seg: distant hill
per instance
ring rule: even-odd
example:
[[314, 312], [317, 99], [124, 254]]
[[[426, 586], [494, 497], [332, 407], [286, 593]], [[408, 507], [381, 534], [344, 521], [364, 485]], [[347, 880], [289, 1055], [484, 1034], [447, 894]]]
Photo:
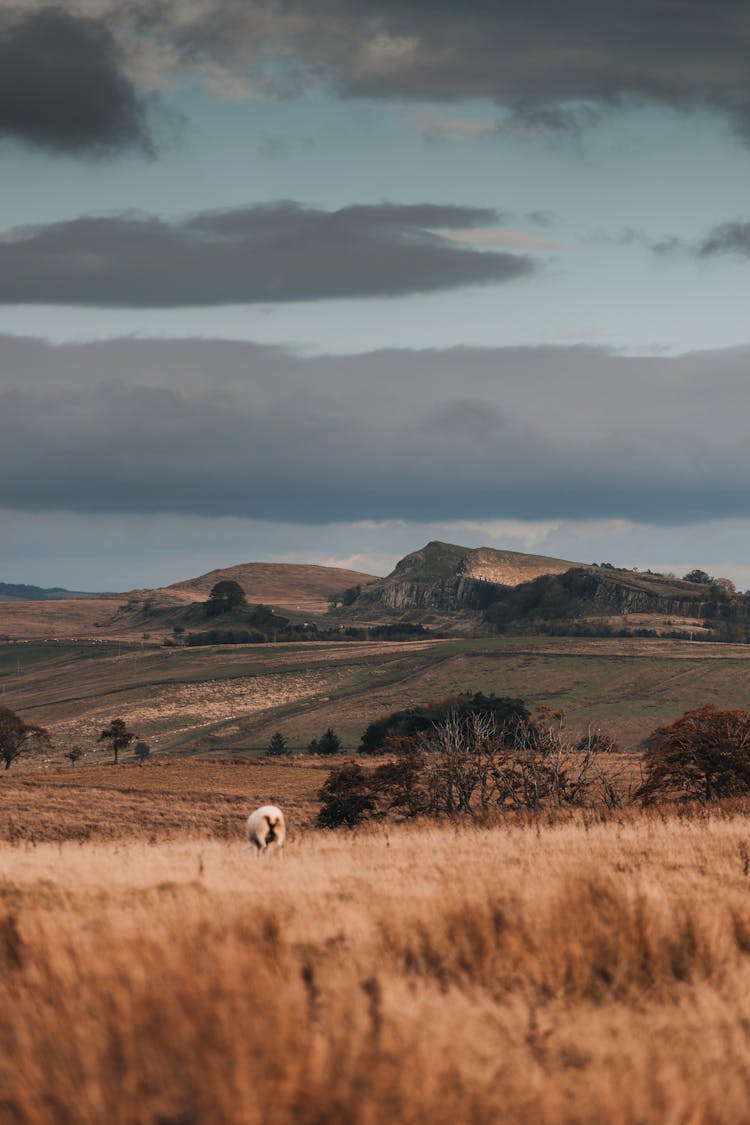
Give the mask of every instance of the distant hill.
[[72, 591], [60, 587], [42, 588], [34, 585], [22, 584], [15, 584], [0, 582], [0, 600], [4, 601], [13, 600], [43, 601], [84, 598], [101, 596], [92, 593]]
[[341, 594], [347, 588], [358, 585], [363, 586], [378, 580], [373, 575], [343, 568], [306, 564], [295, 564], [252, 562], [213, 570], [198, 577], [174, 583], [166, 587], [144, 592], [152, 596], [183, 603], [207, 600], [213, 586], [222, 579], [234, 580], [244, 589], [248, 603], [263, 603], [291, 609], [297, 608], [311, 612], [321, 612], [326, 609], [328, 596]]
[[463, 618], [466, 627], [514, 632], [541, 631], [663, 629], [700, 627], [709, 619], [714, 636], [742, 640], [750, 626], [750, 600], [741, 595], [732, 595], [712, 581], [693, 582], [663, 575], [489, 548], [470, 548], [434, 541], [403, 558], [389, 575], [364, 587], [349, 604], [351, 616], [373, 618], [378, 612], [405, 615], [414, 613], [438, 615], [443, 629]]
[[434, 541], [404, 557], [384, 579], [351, 569], [305, 564], [251, 562], [218, 569], [162, 588], [134, 590], [120, 595], [83, 594], [59, 588], [0, 583], [0, 634], [14, 638], [52, 636], [141, 637], [206, 628], [205, 604], [214, 585], [224, 578], [238, 582], [245, 592], [249, 609], [236, 612], [237, 620], [222, 617], [221, 627], [258, 625], [248, 617], [259, 604], [272, 607], [295, 628], [353, 630], [425, 626], [443, 633], [542, 632], [608, 635], [641, 631], [739, 641], [750, 641], [750, 597], [721, 587], [721, 580], [689, 581], [668, 576], [519, 552], [467, 547]]
[[582, 564], [568, 560], [482, 547], [473, 549], [432, 540], [423, 548], [408, 555], [400, 561], [389, 575], [373, 582], [362, 590], [355, 604], [361, 608], [378, 604], [391, 609], [402, 610], [412, 609], [446, 611], [484, 609], [491, 597], [492, 587], [513, 587], [541, 576], [561, 574]]

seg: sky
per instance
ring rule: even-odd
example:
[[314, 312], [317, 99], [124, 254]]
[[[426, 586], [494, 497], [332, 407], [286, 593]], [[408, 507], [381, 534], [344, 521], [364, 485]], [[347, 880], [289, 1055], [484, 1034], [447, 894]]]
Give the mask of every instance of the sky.
[[0, 0], [0, 580], [95, 591], [157, 586], [246, 561], [314, 562], [386, 574], [400, 557], [434, 539], [682, 574], [696, 566], [750, 588], [750, 327], [746, 308], [750, 262], [750, 12], [744, 0], [463, 0], [83, 0], [62, 4]]

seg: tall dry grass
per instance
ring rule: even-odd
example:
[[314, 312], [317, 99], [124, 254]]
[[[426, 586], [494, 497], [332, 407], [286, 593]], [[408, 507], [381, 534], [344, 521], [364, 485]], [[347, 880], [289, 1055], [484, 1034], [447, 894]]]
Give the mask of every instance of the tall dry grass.
[[282, 861], [254, 861], [240, 843], [183, 838], [152, 846], [143, 842], [0, 846], [0, 1121], [180, 1125], [231, 1122], [253, 1125], [496, 1122], [741, 1122], [750, 1119], [750, 824], [740, 816], [483, 829], [430, 826], [342, 835], [299, 834]]

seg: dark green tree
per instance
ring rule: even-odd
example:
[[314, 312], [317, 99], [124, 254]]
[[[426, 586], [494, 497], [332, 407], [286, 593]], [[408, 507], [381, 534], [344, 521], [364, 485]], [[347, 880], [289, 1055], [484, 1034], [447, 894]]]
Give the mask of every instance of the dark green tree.
[[244, 589], [234, 580], [222, 579], [212, 587], [206, 606], [207, 616], [218, 616], [246, 604]]
[[269, 742], [266, 752], [266, 756], [281, 756], [287, 753], [288, 742], [284, 735], [277, 730], [272, 736]]
[[683, 575], [683, 580], [692, 583], [710, 585], [713, 581], [712, 577], [706, 572], [700, 569], [694, 569]]
[[135, 733], [128, 730], [125, 722], [122, 718], [117, 718], [112, 720], [109, 726], [101, 731], [98, 741], [110, 741], [114, 754], [114, 764], [118, 764], [119, 752], [127, 748], [136, 737]]
[[490, 714], [496, 723], [511, 735], [515, 723], [529, 721], [530, 714], [524, 702], [520, 698], [502, 697], [477, 692], [453, 696], [402, 710], [371, 722], [362, 735], [358, 751], [365, 753], [375, 753], [382, 752], [388, 739], [393, 736], [409, 736], [428, 731], [451, 715], [465, 717], [474, 714]]
[[[330, 726], [320, 738], [311, 742], [310, 747], [310, 752], [325, 755], [333, 755], [338, 754], [341, 750], [341, 740]], [[313, 744], [315, 748], [312, 750]]]

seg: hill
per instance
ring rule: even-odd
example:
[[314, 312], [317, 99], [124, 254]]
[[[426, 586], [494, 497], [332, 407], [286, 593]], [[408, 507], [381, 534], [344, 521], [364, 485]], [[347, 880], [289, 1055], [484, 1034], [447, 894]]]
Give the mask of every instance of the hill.
[[[710, 618], [716, 639], [743, 640], [749, 607], [743, 595], [733, 595], [705, 575], [706, 582], [688, 581], [668, 575], [619, 569], [607, 564], [585, 564], [557, 558], [486, 548], [472, 549], [434, 541], [401, 560], [389, 575], [366, 586], [348, 603], [353, 617], [372, 617], [374, 613], [421, 614], [424, 620], [436, 620], [443, 629], [462, 620], [464, 628], [520, 632], [592, 629], [599, 630], [668, 629], [674, 626], [692, 632], [703, 629], [704, 621]], [[737, 635], [723, 636], [731, 623]]]
[[468, 548], [433, 540], [423, 548], [408, 555], [400, 561], [389, 575], [368, 585], [357, 597], [358, 608], [377, 605], [392, 609], [431, 609], [441, 611], [483, 609], [487, 603], [488, 591], [496, 587], [513, 587], [541, 576], [560, 574], [582, 564], [567, 560], [489, 548]]
[[33, 585], [0, 582], [0, 601], [13, 600], [21, 600], [44, 601], [68, 599], [75, 599], [93, 597], [98, 595], [85, 592], [69, 590], [61, 587], [44, 588]]
[[348, 569], [310, 564], [295, 564], [252, 562], [213, 570], [198, 577], [174, 583], [166, 587], [146, 592], [152, 596], [172, 597], [184, 603], [206, 600], [213, 586], [222, 579], [236, 581], [245, 591], [248, 602], [269, 604], [290, 609], [294, 608], [312, 612], [325, 612], [329, 596], [341, 594], [345, 589], [357, 585], [366, 585], [378, 580], [373, 575]]
[[84, 595], [67, 592], [54, 597], [41, 598], [30, 594], [0, 600], [0, 636], [9, 639], [75, 638], [126, 639], [163, 627], [170, 629], [179, 619], [179, 612], [194, 603], [206, 601], [213, 585], [223, 578], [239, 581], [250, 603], [263, 603], [312, 616], [327, 612], [329, 596], [354, 585], [364, 585], [375, 580], [373, 575], [344, 568], [278, 563], [248, 563], [220, 569], [164, 587], [135, 590], [121, 594]]

